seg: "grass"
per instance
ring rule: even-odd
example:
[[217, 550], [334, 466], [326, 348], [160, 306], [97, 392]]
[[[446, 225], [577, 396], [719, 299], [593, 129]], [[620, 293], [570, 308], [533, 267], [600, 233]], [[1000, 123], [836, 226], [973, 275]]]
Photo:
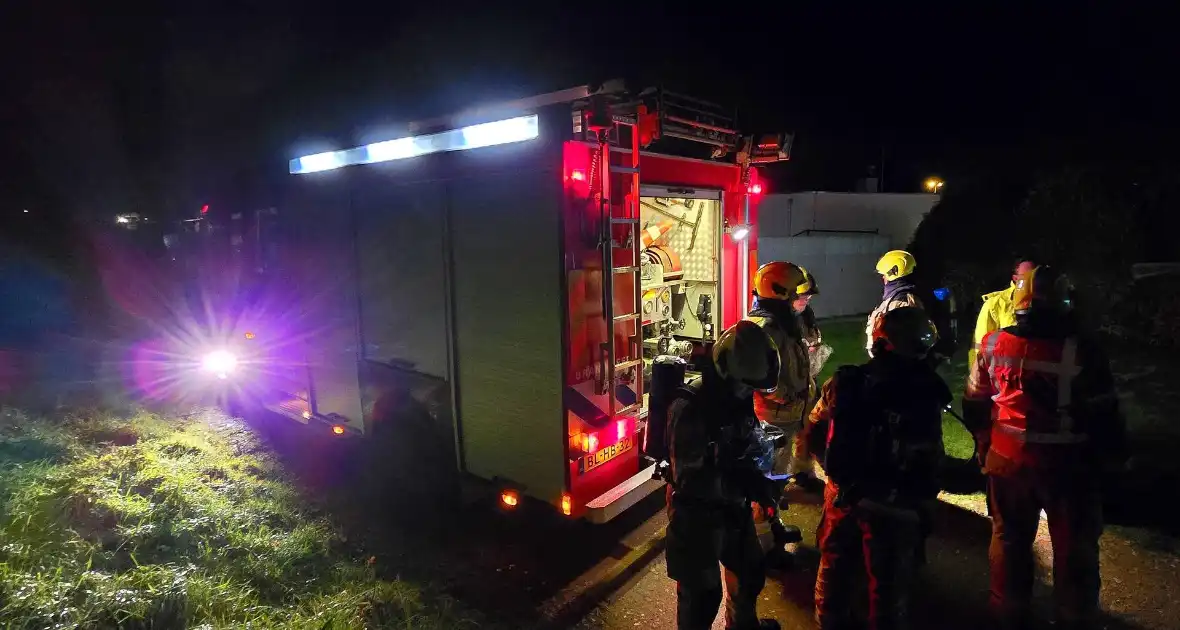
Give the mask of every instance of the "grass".
[[[866, 361], [864, 322], [864, 318], [842, 318], [820, 322], [824, 342], [833, 348], [833, 352], [818, 378], [821, 385], [842, 365], [862, 363]], [[974, 451], [974, 442], [972, 436], [958, 420], [949, 414], [943, 414], [943, 430], [946, 453], [950, 457], [961, 460], [969, 459]], [[961, 413], [959, 398], [967, 377], [966, 351], [959, 352], [951, 364], [940, 368], [940, 372], [956, 397], [954, 405], [957, 413]]]
[[448, 599], [426, 596], [415, 584], [378, 579], [373, 561], [351, 547], [331, 523], [305, 504], [269, 454], [243, 425], [214, 413], [173, 419], [144, 412], [131, 414], [81, 413], [59, 418], [31, 417], [11, 408], [0, 410], [0, 627], [17, 629], [78, 628], [415, 628], [432, 629], [471, 627], [476, 623]]

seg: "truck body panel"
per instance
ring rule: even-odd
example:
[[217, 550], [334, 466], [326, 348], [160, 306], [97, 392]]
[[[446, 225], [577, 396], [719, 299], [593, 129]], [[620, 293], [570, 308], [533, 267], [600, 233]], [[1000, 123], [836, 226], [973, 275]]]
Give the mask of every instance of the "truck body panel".
[[[748, 242], [727, 237], [728, 226], [753, 225], [757, 216], [747, 188], [758, 176], [736, 165], [640, 152], [640, 187], [633, 186], [632, 151], [611, 146], [602, 164], [602, 145], [571, 138], [568, 102], [542, 103], [542, 109], [504, 112], [500, 117], [539, 112], [539, 136], [526, 141], [439, 152], [377, 163], [365, 160], [365, 147], [343, 151], [365, 166], [307, 173], [295, 160], [289, 199], [294, 273], [299, 277], [311, 388], [312, 414], [361, 433], [401, 429], [407, 415], [423, 419], [452, 447], [455, 464], [463, 471], [561, 507], [568, 515], [607, 520], [659, 486], [643, 453], [647, 418], [642, 369], [662, 343], [706, 345], [745, 313], [753, 262]], [[627, 260], [625, 244], [645, 234], [643, 262]], [[690, 311], [678, 328], [662, 328], [675, 304]], [[604, 274], [612, 274], [611, 320], [607, 322]], [[603, 256], [604, 233], [616, 243], [609, 259]], [[621, 219], [626, 208], [638, 208], [633, 221]], [[639, 365], [630, 375], [619, 365]]]

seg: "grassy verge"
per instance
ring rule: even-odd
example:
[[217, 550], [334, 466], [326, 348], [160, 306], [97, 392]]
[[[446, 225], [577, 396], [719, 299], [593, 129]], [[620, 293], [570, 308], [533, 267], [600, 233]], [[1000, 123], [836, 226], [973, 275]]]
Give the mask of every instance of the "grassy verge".
[[[820, 323], [824, 343], [833, 347], [833, 353], [819, 375], [819, 380], [821, 384], [829, 378], [839, 366], [866, 362], [864, 320], [860, 318], [841, 318]], [[943, 414], [943, 431], [947, 455], [956, 459], [964, 460], [970, 457], [974, 450], [974, 443], [971, 436], [959, 421], [949, 414]], [[966, 352], [960, 352], [951, 364], [940, 369], [940, 372], [957, 398], [962, 391], [967, 376]], [[955, 403], [956, 411], [962, 413], [957, 399]]]
[[178, 628], [182, 627], [323, 628], [463, 628], [475, 623], [446, 599], [426, 597], [411, 583], [378, 579], [373, 563], [349, 546], [341, 533], [303, 502], [270, 455], [241, 424], [212, 413], [188, 418], [167, 418], [147, 413], [124, 415], [92, 413], [52, 419], [29, 417], [14, 409], [0, 409], [0, 628]]

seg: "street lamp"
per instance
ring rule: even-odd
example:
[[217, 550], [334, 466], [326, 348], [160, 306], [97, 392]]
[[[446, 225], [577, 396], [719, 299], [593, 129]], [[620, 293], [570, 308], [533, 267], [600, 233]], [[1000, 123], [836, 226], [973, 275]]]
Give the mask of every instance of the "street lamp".
[[931, 177], [925, 180], [924, 185], [925, 190], [930, 193], [939, 193], [946, 183], [938, 177]]

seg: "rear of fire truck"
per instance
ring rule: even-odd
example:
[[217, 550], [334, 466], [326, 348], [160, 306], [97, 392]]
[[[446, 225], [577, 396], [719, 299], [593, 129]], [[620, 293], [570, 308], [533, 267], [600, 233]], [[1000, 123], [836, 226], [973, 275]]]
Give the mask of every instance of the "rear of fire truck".
[[[634, 94], [622, 89], [581, 87], [411, 125], [402, 138], [292, 160], [293, 187], [285, 205], [303, 293], [302, 307], [308, 361], [310, 414], [331, 419], [351, 433], [384, 434], [395, 444], [433, 443], [444, 434], [454, 447], [446, 461], [492, 486], [505, 507], [515, 507], [526, 497], [550, 503], [566, 515], [607, 521], [662, 485], [646, 447], [661, 442], [662, 421], [648, 422], [648, 387], [656, 357], [706, 357], [712, 339], [746, 312], [754, 258], [752, 229], [761, 185], [752, 164], [785, 159], [790, 139], [785, 134], [756, 141], [735, 132], [732, 118], [711, 104], [656, 89]], [[697, 153], [690, 159], [663, 152], [680, 148]]]
[[733, 118], [714, 104], [664, 90], [648, 90], [632, 98], [604, 95], [582, 103], [574, 125], [580, 141], [566, 143], [564, 158], [567, 187], [565, 246], [569, 318], [565, 403], [567, 419], [569, 511], [595, 522], [608, 521], [662, 485], [660, 464], [664, 454], [664, 416], [660, 401], [694, 371], [697, 361], [708, 360], [713, 339], [747, 312], [750, 279], [756, 256], [752, 231], [762, 184], [751, 165], [787, 159], [790, 138], [785, 134], [758, 139], [738, 135]]

